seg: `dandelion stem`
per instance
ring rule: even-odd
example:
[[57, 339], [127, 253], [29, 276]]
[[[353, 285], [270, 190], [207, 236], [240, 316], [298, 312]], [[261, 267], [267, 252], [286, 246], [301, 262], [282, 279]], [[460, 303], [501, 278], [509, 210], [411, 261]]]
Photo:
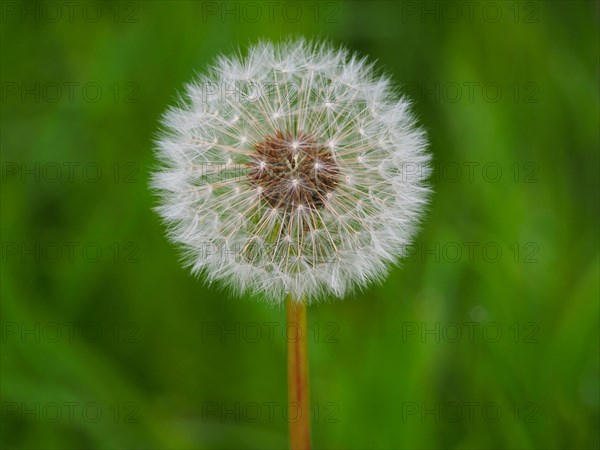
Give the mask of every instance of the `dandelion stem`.
[[290, 446], [290, 450], [310, 450], [310, 421], [309, 398], [308, 365], [307, 343], [308, 337], [306, 302], [294, 302], [290, 296], [287, 301], [288, 343], [288, 387]]

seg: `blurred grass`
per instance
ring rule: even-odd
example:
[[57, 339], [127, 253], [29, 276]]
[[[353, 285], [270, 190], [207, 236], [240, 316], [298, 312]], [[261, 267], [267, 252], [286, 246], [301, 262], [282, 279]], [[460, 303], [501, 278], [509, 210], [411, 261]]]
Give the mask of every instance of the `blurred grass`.
[[[102, 4], [102, 18], [92, 23], [80, 15], [88, 2], [76, 3], [74, 20], [51, 21], [18, 14], [36, 3], [2, 2], [1, 42], [2, 256], [1, 442], [5, 448], [279, 448], [287, 446], [287, 426], [280, 410], [286, 401], [284, 311], [244, 299], [232, 299], [186, 274], [151, 208], [154, 202], [146, 184], [153, 163], [152, 141], [160, 114], [173, 102], [179, 89], [218, 55], [264, 37], [276, 40], [291, 34], [326, 38], [375, 58], [414, 99], [415, 109], [429, 134], [437, 171], [432, 182], [436, 194], [414, 251], [384, 282], [346, 300], [310, 307], [309, 316], [314, 334], [310, 349], [312, 396], [315, 406], [314, 443], [317, 448], [508, 448], [513, 449], [598, 448], [598, 275], [598, 118], [598, 2], [492, 2], [503, 14], [496, 23], [485, 20], [479, 7], [469, 22], [462, 2], [463, 18], [455, 22], [423, 12], [443, 2], [341, 2], [299, 3], [302, 15], [296, 23], [276, 12], [270, 21], [266, 3], [256, 3], [265, 14], [256, 24], [234, 16], [202, 15], [205, 8], [235, 8], [236, 2], [151, 1]], [[98, 102], [88, 102], [77, 88], [72, 103], [64, 94], [56, 103], [8, 93], [12, 87], [37, 83], [97, 83], [103, 90]], [[208, 404], [226, 409], [257, 403], [264, 416], [258, 421], [202, 413]], [[259, 324], [264, 335], [257, 341], [207, 335], [211, 329], [236, 329]], [[35, 249], [36, 242], [45, 250], [77, 243], [73, 258], [20, 254], [21, 249]], [[21, 173], [38, 162], [40, 170], [59, 164], [64, 172], [58, 182]], [[496, 102], [486, 101], [481, 88], [491, 82], [501, 86], [503, 96]], [[503, 250], [497, 262], [487, 262], [482, 248], [488, 243]], [[503, 170], [498, 182], [489, 182], [482, 168], [489, 163]], [[54, 423], [42, 408], [57, 402], [64, 417]], [[84, 164], [103, 169], [97, 183], [85, 179]], [[88, 262], [81, 253], [82, 248], [103, 250], [98, 262]], [[94, 422], [81, 411], [90, 405], [98, 405], [103, 417]], [[471, 404], [475, 415], [452, 421], [453, 404], [466, 414]], [[484, 326], [493, 338], [494, 325], [503, 333], [497, 342], [480, 333]], [[487, 404], [500, 407], [503, 416], [493, 421], [493, 410], [482, 412]], [[468, 322], [479, 323], [473, 342], [467, 338]], [[268, 402], [278, 402], [273, 419], [266, 418]], [[453, 324], [459, 324], [463, 337], [453, 344]], [[451, 89], [454, 82], [462, 88], [462, 96], [455, 102]], [[65, 402], [74, 402], [75, 416], [69, 421]], [[461, 167], [462, 177], [453, 183], [452, 165]], [[465, 83], [478, 83], [470, 102]], [[438, 405], [446, 414], [420, 414]], [[70, 183], [65, 164], [77, 163]], [[51, 343], [53, 324], [64, 334]], [[478, 243], [471, 259], [466, 243]], [[271, 321], [276, 332], [272, 341], [267, 334]], [[419, 334], [438, 325], [441, 333]]]

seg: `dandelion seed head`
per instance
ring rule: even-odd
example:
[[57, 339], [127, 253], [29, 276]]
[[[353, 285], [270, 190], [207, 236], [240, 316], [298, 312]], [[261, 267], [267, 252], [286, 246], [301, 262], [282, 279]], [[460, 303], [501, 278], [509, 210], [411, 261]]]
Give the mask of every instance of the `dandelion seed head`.
[[252, 293], [278, 304], [289, 294], [296, 301], [312, 302], [328, 297], [341, 297], [374, 281], [383, 280], [390, 266], [403, 257], [426, 207], [429, 190], [426, 183], [430, 170], [425, 134], [415, 123], [406, 99], [398, 95], [387, 78], [378, 75], [367, 60], [327, 44], [292, 40], [279, 44], [261, 42], [251, 47], [245, 56], [222, 56], [209, 70], [187, 86], [180, 105], [169, 109], [163, 117], [164, 129], [156, 143], [160, 168], [153, 174], [152, 185], [160, 199], [156, 209], [166, 224], [169, 238], [182, 248], [184, 262], [195, 274], [203, 274], [209, 282], [218, 281], [238, 294]]

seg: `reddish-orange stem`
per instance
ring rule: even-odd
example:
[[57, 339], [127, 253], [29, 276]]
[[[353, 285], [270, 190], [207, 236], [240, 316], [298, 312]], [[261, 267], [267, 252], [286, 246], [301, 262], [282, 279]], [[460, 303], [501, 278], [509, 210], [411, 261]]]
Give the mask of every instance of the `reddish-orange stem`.
[[308, 333], [306, 313], [306, 305], [303, 301], [297, 303], [288, 297], [287, 306], [288, 336], [288, 410], [289, 416], [290, 446], [291, 450], [307, 450], [311, 449], [310, 440], [310, 420], [309, 397], [308, 368], [308, 358], [307, 351]]

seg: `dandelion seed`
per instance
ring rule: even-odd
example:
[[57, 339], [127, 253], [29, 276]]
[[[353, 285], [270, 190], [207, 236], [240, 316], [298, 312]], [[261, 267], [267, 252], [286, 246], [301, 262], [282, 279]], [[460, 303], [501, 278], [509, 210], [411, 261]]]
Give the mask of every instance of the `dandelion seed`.
[[[346, 51], [328, 45], [295, 40], [276, 45], [265, 41], [250, 48], [247, 57], [235, 56], [222, 57], [206, 74], [187, 86], [183, 104], [170, 109], [163, 119], [165, 129], [157, 144], [161, 168], [154, 174], [153, 185], [161, 198], [157, 210], [167, 225], [169, 237], [184, 250], [185, 262], [195, 273], [203, 273], [209, 281], [220, 281], [235, 292], [257, 294], [274, 303], [281, 303], [289, 293], [294, 301], [308, 303], [329, 297], [344, 297], [353, 290], [385, 277], [389, 267], [401, 258], [414, 235], [428, 197], [427, 179], [430, 169], [425, 136], [409, 112], [409, 102], [396, 94], [387, 78], [375, 74], [372, 64]], [[248, 82], [243, 95], [203, 95], [205, 85], [227, 87], [228, 91], [239, 81]], [[230, 250], [222, 252], [206, 252], [207, 243]], [[208, 163], [215, 167], [203, 173], [193, 168]]]

